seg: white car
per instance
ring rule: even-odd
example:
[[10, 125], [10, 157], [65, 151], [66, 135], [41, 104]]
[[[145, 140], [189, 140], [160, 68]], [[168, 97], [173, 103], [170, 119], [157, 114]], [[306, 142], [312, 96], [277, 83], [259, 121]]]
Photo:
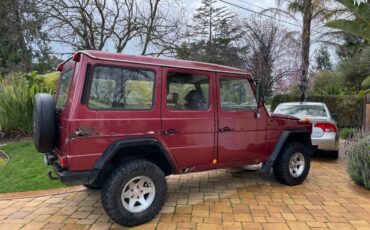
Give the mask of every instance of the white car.
[[303, 120], [309, 120], [313, 124], [313, 128], [311, 138], [313, 146], [320, 150], [330, 151], [332, 157], [337, 158], [338, 156], [338, 145], [339, 135], [337, 125], [325, 103], [313, 102], [291, 102], [287, 103], [282, 103], [277, 106], [274, 113], [278, 114], [282, 114], [294, 116], [299, 118]]

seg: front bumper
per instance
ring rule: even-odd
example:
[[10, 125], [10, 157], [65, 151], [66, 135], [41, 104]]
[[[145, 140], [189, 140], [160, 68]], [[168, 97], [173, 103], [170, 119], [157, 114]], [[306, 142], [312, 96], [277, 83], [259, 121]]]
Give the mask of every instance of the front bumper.
[[312, 143], [313, 146], [317, 146], [317, 149], [327, 151], [337, 151], [338, 149], [338, 141], [337, 134], [334, 132], [326, 132], [320, 137], [311, 137]]

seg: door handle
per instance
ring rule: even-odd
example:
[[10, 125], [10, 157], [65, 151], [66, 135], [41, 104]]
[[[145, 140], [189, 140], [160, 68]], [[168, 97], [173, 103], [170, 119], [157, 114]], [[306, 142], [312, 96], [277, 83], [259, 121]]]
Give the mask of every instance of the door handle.
[[219, 131], [220, 132], [230, 132], [234, 130], [228, 127], [222, 127], [224, 128], [220, 128]]
[[172, 129], [169, 129], [162, 131], [162, 134], [167, 135], [172, 135], [176, 134], [176, 130], [171, 128]]

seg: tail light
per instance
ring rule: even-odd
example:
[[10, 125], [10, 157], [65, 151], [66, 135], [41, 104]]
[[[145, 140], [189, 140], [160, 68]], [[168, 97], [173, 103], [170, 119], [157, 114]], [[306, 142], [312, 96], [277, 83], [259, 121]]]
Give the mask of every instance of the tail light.
[[317, 128], [321, 128], [324, 132], [336, 132], [336, 128], [335, 125], [334, 125], [330, 123], [317, 123], [313, 126]]
[[79, 62], [81, 58], [81, 54], [79, 53], [75, 53], [72, 58], [73, 61], [78, 62]]
[[66, 168], [68, 165], [68, 160], [67, 156], [60, 156], [59, 159], [59, 163], [61, 167], [62, 168]]

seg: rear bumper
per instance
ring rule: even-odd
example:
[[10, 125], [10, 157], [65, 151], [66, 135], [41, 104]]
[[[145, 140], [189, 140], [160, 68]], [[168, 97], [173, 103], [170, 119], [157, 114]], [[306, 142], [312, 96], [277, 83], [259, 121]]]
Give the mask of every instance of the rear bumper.
[[327, 151], [337, 151], [338, 149], [338, 141], [337, 134], [333, 132], [326, 132], [320, 137], [311, 137], [312, 143], [313, 146], [317, 146], [317, 149]]
[[53, 169], [55, 173], [63, 184], [70, 185], [78, 185], [89, 184], [92, 182], [97, 178], [98, 172], [97, 170], [81, 171], [72, 171], [64, 169], [63, 169], [57, 164], [53, 164]]
[[98, 173], [94, 170], [88, 171], [71, 171], [63, 169], [61, 169], [59, 165], [55, 164], [53, 166], [54, 171], [62, 183], [68, 185], [79, 185], [88, 184], [92, 182], [90, 181], [94, 181], [97, 176]]
[[88, 184], [95, 180], [96, 179], [98, 174], [98, 170], [78, 171], [72, 171], [65, 169], [62, 168], [58, 163], [57, 158], [54, 153], [45, 153], [45, 164], [47, 165], [51, 165], [53, 168], [54, 173], [58, 176], [56, 178], [52, 176], [50, 171], [49, 174], [50, 179], [59, 179], [63, 184], [70, 185], [77, 185]]

